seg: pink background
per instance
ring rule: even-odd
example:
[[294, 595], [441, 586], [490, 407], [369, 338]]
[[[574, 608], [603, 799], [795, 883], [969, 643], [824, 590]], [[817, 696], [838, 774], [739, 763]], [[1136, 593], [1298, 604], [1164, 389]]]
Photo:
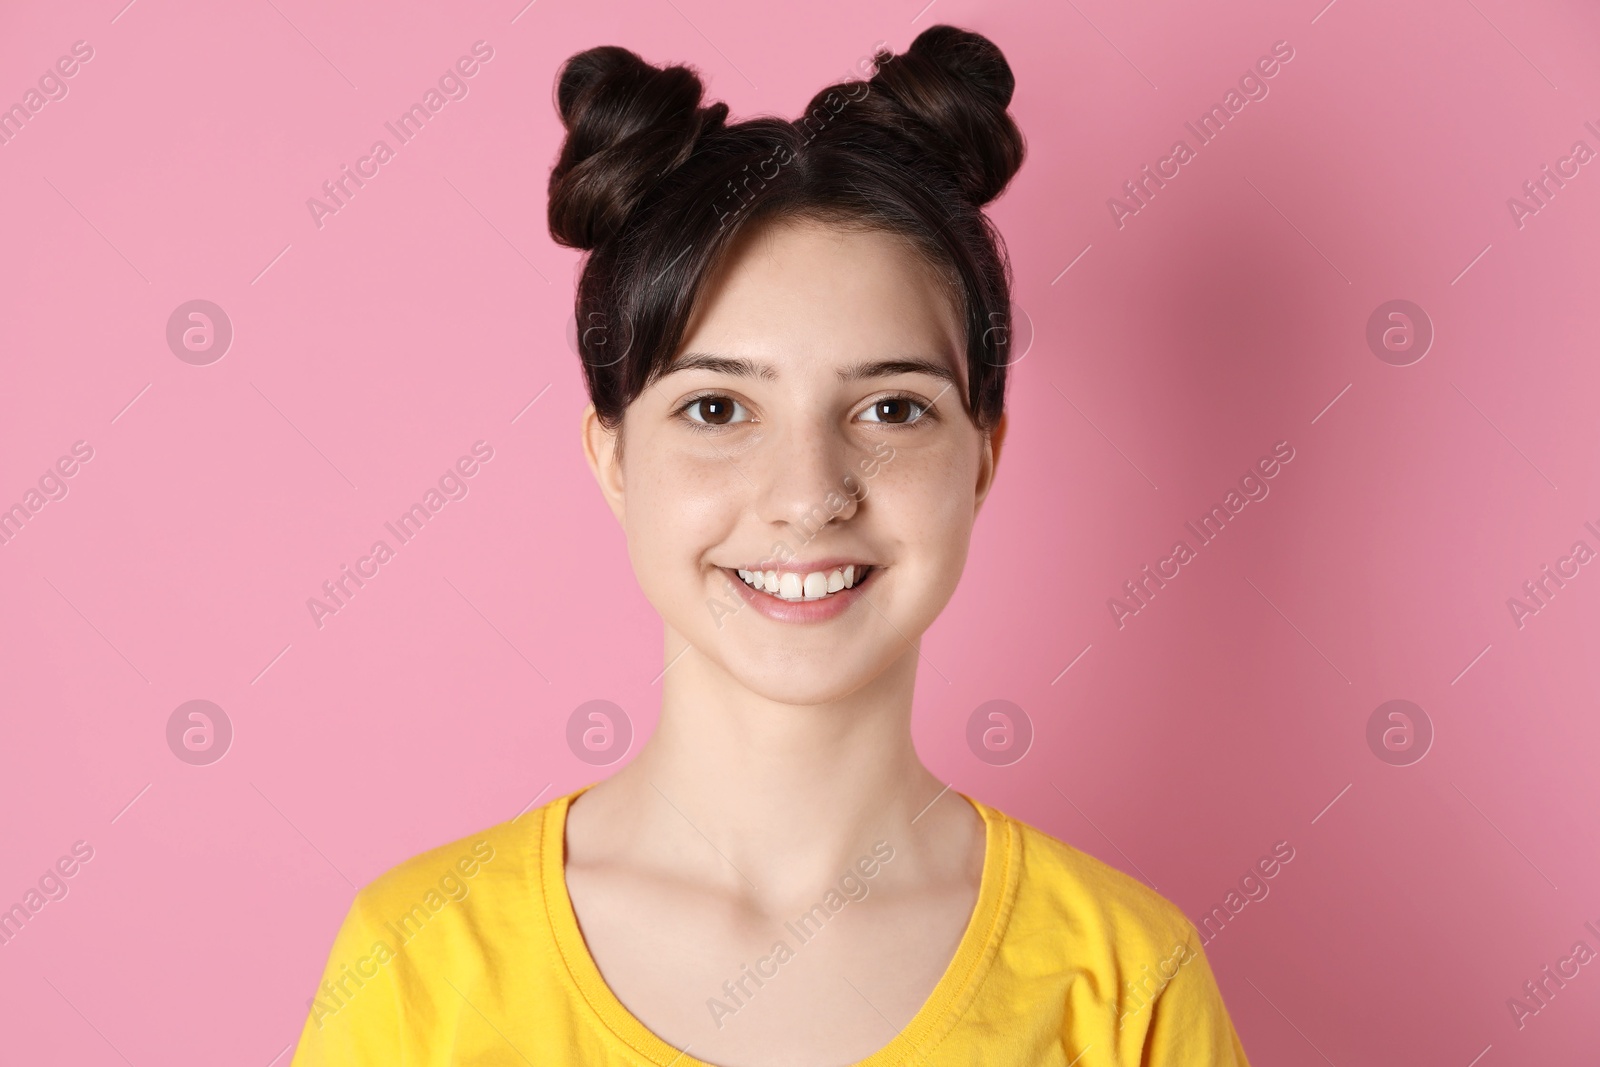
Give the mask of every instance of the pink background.
[[[544, 184], [560, 140], [550, 85], [564, 56], [605, 42], [696, 65], [737, 116], [793, 112], [883, 40], [898, 50], [939, 20], [989, 33], [1013, 63], [1029, 160], [992, 215], [1006, 237], [1034, 338], [1011, 386], [1012, 436], [959, 593], [925, 640], [915, 736], [936, 774], [1152, 883], [1197, 922], [1280, 839], [1296, 856], [1207, 948], [1253, 1063], [1565, 1065], [1591, 1059], [1600, 1028], [1600, 963], [1591, 963], [1520, 1030], [1505, 1003], [1600, 923], [1600, 850], [1595, 829], [1600, 565], [1589, 564], [1519, 629], [1506, 602], [1600, 523], [1594, 320], [1600, 164], [1590, 163], [1520, 228], [1506, 202], [1600, 125], [1600, 14], [1581, 0], [1226, 5], [822, 3], [793, 7], [690, 0], [317, 4], [97, 0], [6, 5], [0, 17], [0, 105], [17, 101], [79, 39], [95, 54], [0, 152], [4, 245], [0, 307], [0, 507], [16, 503], [80, 439], [95, 454], [1, 551], [0, 906], [17, 902], [78, 839], [95, 855], [0, 953], [0, 1059], [81, 1064], [283, 1064], [353, 889], [403, 859], [598, 777], [565, 744], [566, 717], [584, 700], [615, 700], [647, 737], [659, 695], [660, 632], [577, 446], [582, 380], [566, 339], [576, 256], [546, 236]], [[1106, 602], [1282, 439], [1296, 450], [1270, 489], [1120, 630]], [[495, 450], [469, 487], [319, 630], [305, 603], [480, 438]], [[320, 229], [305, 205], [479, 39], [495, 51], [455, 100]], [[1106, 204], [1281, 39], [1296, 53], [1228, 127], [1119, 230]], [[1366, 346], [1367, 317], [1397, 297], [1420, 304], [1438, 333], [1421, 362], [1393, 367]], [[990, 767], [966, 747], [968, 716], [993, 698], [1020, 704], [1037, 734], [1019, 763]], [[1367, 718], [1395, 697], [1424, 708], [1437, 735], [1424, 760], [1392, 767], [1368, 749]], [[236, 733], [224, 760], [194, 767], [167, 748], [167, 718], [193, 698], [221, 705]], [[236, 333], [221, 361], [191, 366], [167, 347], [168, 316], [194, 298], [221, 305]]]

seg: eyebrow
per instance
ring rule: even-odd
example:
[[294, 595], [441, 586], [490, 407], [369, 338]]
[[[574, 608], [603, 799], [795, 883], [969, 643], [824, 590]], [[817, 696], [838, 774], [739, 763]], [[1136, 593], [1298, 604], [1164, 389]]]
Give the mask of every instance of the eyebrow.
[[[925, 374], [959, 388], [960, 383], [955, 373], [942, 363], [929, 359], [913, 357], [856, 362], [838, 370], [838, 379], [843, 382], [913, 373]], [[700, 369], [741, 377], [770, 381], [778, 380], [778, 372], [769, 364], [758, 364], [749, 358], [720, 356], [710, 353], [690, 352], [682, 355], [670, 365], [662, 377], [685, 370]]]

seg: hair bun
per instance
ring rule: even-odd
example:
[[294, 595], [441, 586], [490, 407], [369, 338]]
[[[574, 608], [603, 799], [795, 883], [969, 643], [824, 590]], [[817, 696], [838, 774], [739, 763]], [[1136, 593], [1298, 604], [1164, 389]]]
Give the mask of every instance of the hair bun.
[[729, 112], [725, 103], [702, 109], [703, 87], [699, 76], [687, 66], [655, 67], [627, 48], [602, 45], [573, 55], [564, 63], [556, 79], [556, 105], [568, 134], [549, 180], [548, 224], [555, 241], [572, 248], [593, 249], [620, 232], [627, 218], [657, 181], [687, 161], [702, 133], [721, 125]]
[[900, 109], [933, 136], [924, 139], [926, 148], [938, 154], [968, 197], [980, 206], [999, 196], [1021, 165], [1025, 150], [1022, 134], [1007, 111], [1015, 88], [1015, 76], [1000, 49], [983, 35], [944, 24], [929, 27], [916, 37], [906, 52], [897, 56], [881, 50], [875, 58], [879, 68], [869, 83], [893, 99]]

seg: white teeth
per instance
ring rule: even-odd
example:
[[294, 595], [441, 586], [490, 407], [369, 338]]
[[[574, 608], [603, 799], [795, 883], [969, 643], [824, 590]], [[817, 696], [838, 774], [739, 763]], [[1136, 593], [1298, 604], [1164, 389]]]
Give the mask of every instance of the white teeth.
[[[755, 589], [763, 591], [782, 599], [793, 601], [821, 599], [845, 589], [852, 588], [856, 582], [856, 566], [852, 564], [840, 569], [804, 573], [737, 569], [740, 578]], [[867, 568], [863, 567], [860, 573], [864, 576]]]

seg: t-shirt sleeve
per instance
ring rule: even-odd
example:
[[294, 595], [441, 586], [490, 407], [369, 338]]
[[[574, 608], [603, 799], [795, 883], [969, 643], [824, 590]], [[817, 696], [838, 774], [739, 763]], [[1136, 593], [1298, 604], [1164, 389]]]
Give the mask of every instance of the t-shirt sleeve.
[[372, 916], [366, 891], [358, 893], [336, 936], [290, 1067], [396, 1067], [401, 1064], [399, 1000], [392, 970], [394, 948]]
[[1154, 1001], [1150, 1025], [1147, 1033], [1140, 1067], [1250, 1067], [1196, 931], [1191, 926], [1187, 954], [1180, 957], [1177, 970]]

